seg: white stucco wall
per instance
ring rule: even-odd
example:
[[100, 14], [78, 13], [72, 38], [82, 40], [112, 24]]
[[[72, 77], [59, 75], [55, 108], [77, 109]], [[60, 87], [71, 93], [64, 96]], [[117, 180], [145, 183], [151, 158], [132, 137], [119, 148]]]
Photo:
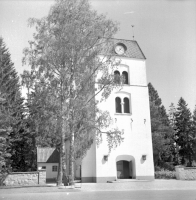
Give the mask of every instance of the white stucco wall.
[[[78, 178], [85, 177], [85, 180], [92, 182], [92, 177], [95, 177], [96, 175], [96, 163], [95, 148], [96, 148], [95, 144], [92, 144], [91, 148], [88, 150], [87, 154], [83, 160], [79, 159], [76, 160], [74, 164], [74, 166], [75, 178], [80, 179]], [[65, 154], [66, 160], [66, 172], [69, 176], [69, 156], [70, 142], [67, 140], [65, 143], [65, 150], [66, 156]]]
[[[42, 168], [42, 166], [46, 166], [46, 179], [52, 179], [57, 178], [58, 168], [58, 163], [37, 163], [37, 166], [38, 170]], [[52, 166], [57, 166], [57, 171], [55, 172], [56, 171], [52, 171]]]
[[[88, 176], [95, 176], [104, 182], [104, 177], [109, 179], [117, 176], [116, 166], [116, 162], [120, 159], [125, 159], [133, 162], [133, 178], [142, 179], [152, 179], [154, 176], [154, 169], [152, 148], [151, 129], [150, 116], [148, 91], [146, 75], [146, 69], [145, 60], [139, 60], [133, 59], [121, 58], [121, 65], [117, 68], [120, 73], [124, 71], [128, 71], [128, 78], [129, 76], [128, 84], [117, 90], [114, 90], [107, 100], [99, 104], [99, 108], [104, 111], [105, 110], [109, 111], [110, 115], [113, 119], [113, 123], [110, 128], [114, 127], [118, 127], [119, 129], [124, 131], [124, 142], [118, 147], [109, 154], [108, 161], [104, 161], [104, 155], [108, 155], [108, 149], [106, 139], [104, 135], [103, 139], [103, 143], [97, 148], [91, 148], [83, 161], [82, 165], [83, 175]], [[126, 114], [120, 113], [116, 113], [115, 108], [115, 98], [118, 96], [123, 100], [124, 97], [128, 97], [130, 101], [130, 113]], [[148, 159], [144, 160], [142, 159], [142, 155], [146, 155]], [[96, 100], [100, 100], [100, 95], [96, 96]], [[96, 164], [96, 170], [93, 171], [92, 168], [94, 168], [94, 164]], [[93, 161], [94, 156], [96, 158], [96, 162]]]
[[81, 176], [85, 178], [84, 182], [88, 182], [88, 179], [90, 182], [94, 182], [92, 181], [94, 180], [90, 181], [94, 176], [95, 178], [96, 174], [96, 146], [94, 142], [91, 147], [88, 151], [86, 156], [85, 157], [82, 161]]

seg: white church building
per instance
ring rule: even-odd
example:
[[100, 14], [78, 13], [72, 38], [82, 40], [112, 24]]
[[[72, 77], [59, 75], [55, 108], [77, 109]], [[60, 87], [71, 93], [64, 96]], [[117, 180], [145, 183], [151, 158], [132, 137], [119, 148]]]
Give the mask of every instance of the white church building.
[[[120, 64], [114, 72], [115, 74], [124, 75], [125, 81], [122, 88], [113, 90], [111, 94], [106, 101], [101, 102], [99, 105], [100, 109], [109, 111], [111, 118], [112, 116], [114, 122], [113, 126], [117, 127], [124, 132], [123, 136], [124, 140], [118, 147], [114, 149], [108, 155], [108, 148], [106, 139], [103, 135], [103, 141], [98, 147], [95, 142], [94, 142], [81, 163], [75, 166], [75, 173], [77, 178], [81, 178], [82, 182], [103, 182], [114, 181], [118, 179], [154, 180], [154, 170], [152, 146], [151, 126], [150, 117], [149, 98], [146, 71], [146, 59], [136, 40], [113, 39], [114, 46], [111, 52], [114, 57], [121, 60]], [[97, 95], [97, 100], [100, 98]]]

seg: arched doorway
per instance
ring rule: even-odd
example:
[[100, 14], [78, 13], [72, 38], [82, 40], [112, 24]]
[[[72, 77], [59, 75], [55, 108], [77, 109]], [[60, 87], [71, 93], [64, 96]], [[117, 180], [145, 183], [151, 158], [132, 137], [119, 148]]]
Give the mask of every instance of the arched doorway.
[[117, 178], [120, 179], [128, 179], [132, 178], [132, 164], [131, 160], [130, 162], [128, 161], [123, 160], [119, 161], [115, 164], [117, 164]]
[[118, 157], [117, 155], [116, 162], [116, 167], [117, 175], [117, 179], [132, 179], [136, 177], [135, 170], [135, 160], [133, 156], [127, 155], [119, 155]]

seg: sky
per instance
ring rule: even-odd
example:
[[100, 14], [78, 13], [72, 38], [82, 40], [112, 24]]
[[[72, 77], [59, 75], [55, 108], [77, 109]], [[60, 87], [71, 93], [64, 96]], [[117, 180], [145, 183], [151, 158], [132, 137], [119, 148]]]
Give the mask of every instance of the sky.
[[[115, 38], [132, 40], [134, 31], [134, 38], [138, 43], [147, 59], [147, 79], [155, 88], [158, 92], [160, 99], [168, 112], [171, 102], [176, 106], [181, 96], [187, 103], [192, 112], [196, 104], [196, 0], [106, 0], [91, 0], [92, 8], [100, 13], [106, 14], [108, 18], [118, 22], [120, 29], [115, 36]], [[45, 17], [48, 13], [50, 8], [55, 2], [51, 0], [0, 0], [0, 36], [2, 36], [10, 52], [12, 60], [18, 73], [21, 74], [28, 67], [22, 66], [23, 49], [28, 46], [28, 41], [32, 39], [33, 28], [28, 27], [28, 19], [33, 17], [38, 18]], [[134, 24], [134, 30], [132, 27]]]

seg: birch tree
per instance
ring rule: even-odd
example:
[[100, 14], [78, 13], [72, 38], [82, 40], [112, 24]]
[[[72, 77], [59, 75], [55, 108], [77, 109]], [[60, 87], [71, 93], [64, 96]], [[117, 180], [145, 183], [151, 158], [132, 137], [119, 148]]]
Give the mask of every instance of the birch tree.
[[[107, 135], [108, 146], [109, 152], [113, 148], [120, 144], [123, 139], [120, 131], [116, 129], [109, 129], [103, 133], [102, 129], [108, 129], [112, 120], [107, 111], [101, 111], [97, 106], [99, 102], [95, 100], [96, 95], [101, 94], [102, 100], [106, 99], [114, 88], [119, 86], [114, 81], [113, 71], [120, 63], [111, 57], [110, 52], [112, 44], [110, 38], [112, 38], [118, 29], [117, 23], [110, 20], [94, 11], [87, 0], [57, 0], [50, 10], [49, 15], [41, 19], [29, 19], [29, 25], [35, 27], [36, 31], [33, 36], [33, 40], [29, 42], [29, 47], [24, 49], [24, 57], [23, 61], [24, 65], [29, 65], [31, 68], [30, 72], [25, 71], [23, 75], [24, 85], [28, 83], [31, 87], [31, 94], [37, 88], [43, 91], [45, 100], [40, 102], [42, 109], [45, 106], [43, 102], [47, 103], [48, 109], [55, 105], [55, 111], [51, 112], [59, 122], [61, 141], [61, 151], [60, 172], [58, 184], [61, 184], [62, 176], [62, 163], [64, 163], [64, 146], [65, 140], [69, 140], [70, 144], [69, 159], [69, 171], [71, 178], [71, 182], [73, 182], [74, 176], [74, 162], [78, 157], [83, 158], [95, 139], [97, 143], [101, 143], [102, 133]], [[25, 79], [27, 73], [30, 78], [30, 84]], [[101, 73], [99, 80], [96, 76]]]

